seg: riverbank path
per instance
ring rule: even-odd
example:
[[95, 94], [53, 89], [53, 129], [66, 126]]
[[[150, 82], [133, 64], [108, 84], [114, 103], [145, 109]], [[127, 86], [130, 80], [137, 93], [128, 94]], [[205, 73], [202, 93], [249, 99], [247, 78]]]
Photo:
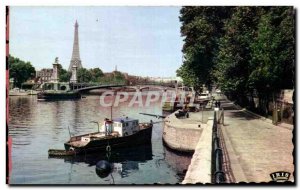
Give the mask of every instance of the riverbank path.
[[226, 149], [226, 153], [229, 157], [229, 163], [231, 171], [234, 177], [234, 182], [239, 182], [243, 181], [248, 182], [268, 182], [272, 180], [270, 176], [271, 173], [279, 171], [284, 171], [292, 173], [288, 181], [294, 181], [293, 172], [294, 172], [293, 157], [293, 151], [294, 147], [292, 139], [293, 139], [293, 126], [288, 124], [276, 126], [254, 115], [236, 105], [225, 98], [221, 100], [221, 104], [224, 109], [224, 125], [221, 126], [223, 139]]

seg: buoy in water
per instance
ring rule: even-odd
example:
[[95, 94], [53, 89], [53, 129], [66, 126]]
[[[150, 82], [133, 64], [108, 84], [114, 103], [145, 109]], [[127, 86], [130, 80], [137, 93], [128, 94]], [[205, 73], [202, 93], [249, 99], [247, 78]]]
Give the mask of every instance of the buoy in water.
[[104, 160], [101, 160], [97, 162], [96, 167], [96, 173], [100, 178], [104, 178], [108, 176], [110, 174], [111, 170], [112, 170], [111, 165], [108, 161]]

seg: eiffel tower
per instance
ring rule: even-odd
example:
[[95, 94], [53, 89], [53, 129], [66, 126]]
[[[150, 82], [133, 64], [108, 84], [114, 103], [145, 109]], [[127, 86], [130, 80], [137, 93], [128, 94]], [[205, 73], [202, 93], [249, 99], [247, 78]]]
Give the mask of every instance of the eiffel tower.
[[78, 29], [79, 26], [76, 19], [75, 28], [74, 36], [73, 49], [72, 56], [69, 67], [68, 71], [70, 71], [71, 73], [73, 65], [75, 65], [77, 68], [78, 69], [82, 68], [81, 59], [80, 61], [79, 46]]

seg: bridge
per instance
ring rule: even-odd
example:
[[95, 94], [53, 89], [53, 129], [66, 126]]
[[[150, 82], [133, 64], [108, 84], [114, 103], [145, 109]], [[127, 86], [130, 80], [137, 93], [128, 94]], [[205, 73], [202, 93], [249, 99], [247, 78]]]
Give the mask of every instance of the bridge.
[[168, 90], [172, 90], [174, 89], [173, 87], [157, 85], [149, 84], [151, 85], [138, 85], [134, 86], [128, 85], [119, 85], [121, 84], [113, 85], [99, 85], [89, 86], [89, 84], [71, 84], [71, 87], [73, 90], [81, 93], [91, 91], [89, 90], [102, 89], [108, 89], [118, 91], [140, 91], [155, 90], [164, 91]]
[[96, 89], [110, 89], [118, 87], [124, 87], [124, 85], [99, 85], [95, 86], [88, 86], [80, 88], [73, 88], [74, 91], [81, 92], [85, 92]]
[[142, 85], [130, 86], [126, 85], [128, 86], [124, 86], [121, 88], [117, 90], [122, 91], [139, 91], [156, 90], [163, 91], [175, 89], [173, 88], [168, 86], [154, 85]]

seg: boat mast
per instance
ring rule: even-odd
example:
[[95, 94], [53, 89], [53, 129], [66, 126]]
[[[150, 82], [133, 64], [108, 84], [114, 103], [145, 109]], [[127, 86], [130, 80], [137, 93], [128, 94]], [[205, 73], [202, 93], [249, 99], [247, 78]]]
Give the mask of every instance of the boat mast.
[[72, 136], [71, 135], [70, 129], [68, 124], [68, 129], [70, 138], [70, 140]]
[[115, 100], [117, 92], [118, 91], [114, 91], [113, 97], [114, 95], [113, 100], [113, 102], [111, 106], [111, 115], [110, 113], [111, 117], [111, 121], [112, 121], [113, 109], [113, 107], [114, 103], [115, 105]]

